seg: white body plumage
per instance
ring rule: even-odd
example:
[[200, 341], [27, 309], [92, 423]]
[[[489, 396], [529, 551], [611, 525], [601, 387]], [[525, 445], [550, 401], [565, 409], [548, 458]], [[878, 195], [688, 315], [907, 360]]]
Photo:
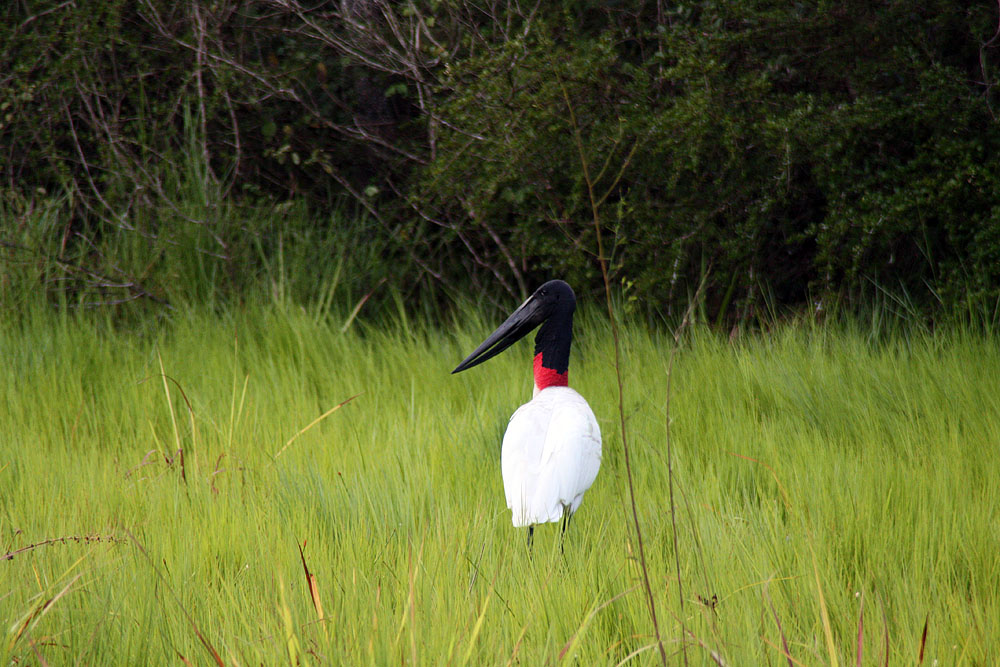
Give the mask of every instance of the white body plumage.
[[512, 511], [512, 523], [517, 527], [561, 520], [565, 513], [574, 513], [598, 474], [602, 454], [600, 429], [592, 410], [580, 394], [567, 386], [551, 386], [537, 391], [533, 399], [519, 408], [511, 418], [503, 440], [501, 459], [502, 474], [507, 504]]

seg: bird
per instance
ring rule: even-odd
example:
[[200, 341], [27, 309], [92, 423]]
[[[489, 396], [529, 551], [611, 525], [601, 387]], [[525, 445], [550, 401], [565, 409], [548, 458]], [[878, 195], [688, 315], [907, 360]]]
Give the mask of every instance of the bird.
[[493, 333], [453, 370], [453, 374], [469, 369], [499, 354], [539, 326], [534, 342], [533, 374], [534, 378], [533, 398], [513, 412], [504, 435], [501, 450], [501, 469], [507, 506], [511, 510], [513, 527], [527, 527], [530, 550], [535, 525], [561, 521], [560, 545], [573, 515], [581, 505], [585, 493], [596, 479], [602, 458], [602, 443], [599, 425], [587, 401], [568, 385], [568, 371], [576, 297], [570, 285], [561, 280], [551, 280], [543, 284], [506, 319]]

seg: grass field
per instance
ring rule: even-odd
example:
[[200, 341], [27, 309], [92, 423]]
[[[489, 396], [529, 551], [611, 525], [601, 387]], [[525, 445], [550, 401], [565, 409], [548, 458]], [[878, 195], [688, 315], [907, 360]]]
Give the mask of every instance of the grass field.
[[[605, 436], [603, 469], [573, 523], [561, 556], [556, 525], [537, 530], [532, 558], [504, 506], [498, 448], [509, 414], [531, 396], [528, 343], [460, 376], [448, 373], [496, 324], [479, 317], [437, 330], [398, 319], [381, 327], [358, 321], [342, 333], [343, 317], [317, 317], [302, 309], [271, 305], [217, 314], [192, 311], [139, 331], [123, 331], [98, 318], [28, 313], [0, 328], [0, 655], [4, 664], [371, 664], [650, 664], [660, 661], [641, 577], [625, 479], [610, 332], [605, 321], [586, 311], [575, 336], [570, 382], [590, 400]], [[786, 324], [767, 334], [729, 340], [695, 328], [676, 356], [671, 407], [678, 554], [674, 552], [667, 472], [665, 406], [670, 338], [630, 325], [623, 333], [625, 403], [638, 507], [660, 632], [671, 664], [779, 665], [792, 664], [1000, 664], [1000, 350], [997, 339], [956, 331], [868, 338], [862, 328]], [[350, 397], [354, 399], [315, 424], [314, 420]]]

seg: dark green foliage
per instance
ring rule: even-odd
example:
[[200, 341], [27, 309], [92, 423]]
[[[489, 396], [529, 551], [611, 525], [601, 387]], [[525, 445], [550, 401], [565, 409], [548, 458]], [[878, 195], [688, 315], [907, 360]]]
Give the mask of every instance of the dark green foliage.
[[[706, 311], [720, 322], [752, 319], [766, 308], [861, 309], [886, 295], [929, 317], [992, 311], [1000, 295], [1000, 127], [996, 119], [997, 6], [970, 2], [778, 2], [618, 3], [572, 0], [494, 15], [477, 4], [431, 0], [399, 5], [372, 0], [305, 7], [292, 2], [143, 2], [18, 3], [14, 19], [0, 27], [3, 49], [0, 61], [0, 180], [7, 221], [21, 221], [19, 231], [0, 230], [0, 240], [11, 247], [30, 236], [33, 252], [112, 278], [144, 285], [135, 298], [166, 293], [156, 272], [142, 272], [184, 237], [217, 270], [193, 272], [191, 281], [208, 281], [191, 298], [242, 293], [244, 280], [279, 256], [274, 224], [233, 222], [252, 209], [265, 211], [280, 201], [302, 200], [300, 226], [326, 228], [323, 238], [350, 238], [378, 251], [357, 270], [356, 299], [385, 275], [405, 294], [430, 299], [459, 292], [524, 294], [541, 280], [560, 275], [584, 293], [599, 288], [593, 204], [607, 236], [613, 274], [643, 311], [668, 315], [679, 312], [707, 273]], [[56, 197], [66, 217], [44, 228], [29, 214]], [[134, 255], [118, 277], [105, 254], [120, 250], [123, 235]], [[365, 213], [357, 225], [323, 213], [331, 208]], [[579, 136], [594, 198], [576, 146]]]
[[779, 305], [820, 304], [831, 298], [865, 299], [875, 287], [909, 294], [927, 308], [991, 305], [996, 298], [998, 173], [991, 159], [1000, 135], [989, 105], [993, 97], [978, 55], [995, 17], [971, 6], [958, 12], [955, 3], [823, 5], [707, 2], [656, 21], [654, 16], [638, 17], [633, 24], [611, 13], [599, 35], [581, 37], [556, 15], [548, 26], [536, 18], [532, 38], [497, 51], [487, 62], [468, 61], [446, 108], [465, 127], [478, 127], [489, 139], [476, 145], [457, 133], [443, 172], [432, 167], [423, 189], [489, 220], [511, 223], [510, 243], [526, 248], [535, 273], [587, 271], [571, 238], [588, 248], [589, 204], [574, 151], [565, 92], [581, 123], [592, 165], [608, 164], [604, 180], [613, 182], [617, 168], [626, 166], [601, 215], [614, 232], [618, 250], [614, 265], [639, 296], [665, 310], [685, 301], [707, 267], [711, 267], [710, 304], [725, 317], [742, 317], [761, 305], [760, 289], [766, 288]]

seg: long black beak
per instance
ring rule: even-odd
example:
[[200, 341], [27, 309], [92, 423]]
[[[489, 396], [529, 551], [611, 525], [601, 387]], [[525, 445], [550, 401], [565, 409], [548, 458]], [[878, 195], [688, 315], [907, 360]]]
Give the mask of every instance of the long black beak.
[[452, 371], [453, 374], [475, 366], [499, 354], [529, 333], [544, 321], [547, 315], [544, 311], [542, 299], [533, 294], [516, 310], [480, 345]]

